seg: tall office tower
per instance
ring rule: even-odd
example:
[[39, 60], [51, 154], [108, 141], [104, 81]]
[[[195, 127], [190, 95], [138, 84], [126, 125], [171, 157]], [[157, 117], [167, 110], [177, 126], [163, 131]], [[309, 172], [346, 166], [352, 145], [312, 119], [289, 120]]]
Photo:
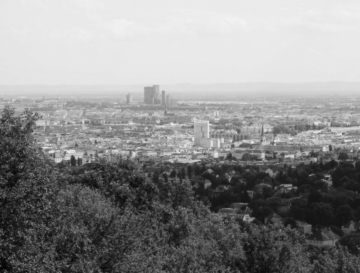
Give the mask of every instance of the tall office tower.
[[162, 99], [161, 103], [162, 105], [166, 105], [166, 97], [164, 89], [162, 92]]
[[144, 87], [144, 103], [147, 104], [153, 104], [153, 87]]
[[170, 94], [167, 94], [166, 97], [166, 105], [170, 106], [171, 100]]
[[132, 100], [132, 96], [129, 92], [126, 96], [126, 102], [128, 105], [131, 104]]
[[198, 121], [194, 122], [194, 142], [195, 146], [202, 146], [202, 143], [204, 140], [209, 138], [209, 133], [210, 129], [209, 125], [209, 121]]
[[154, 85], [151, 87], [144, 87], [144, 103], [153, 105], [156, 104], [161, 104], [160, 90], [160, 86], [158, 85]]
[[160, 90], [160, 86], [158, 85], [153, 85], [153, 92], [154, 104], [161, 104]]

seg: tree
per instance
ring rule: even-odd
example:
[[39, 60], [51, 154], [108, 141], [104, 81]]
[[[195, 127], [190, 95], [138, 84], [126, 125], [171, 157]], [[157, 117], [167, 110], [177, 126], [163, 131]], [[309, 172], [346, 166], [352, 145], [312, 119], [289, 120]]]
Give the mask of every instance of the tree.
[[341, 205], [336, 211], [335, 217], [338, 224], [340, 226], [344, 225], [351, 220], [353, 220], [353, 213], [351, 207], [348, 205]]
[[[244, 272], [249, 273], [274, 272], [356, 272], [359, 267], [358, 257], [350, 254], [341, 248], [333, 248], [326, 251], [318, 251], [308, 247], [304, 238], [295, 231], [280, 224], [266, 226], [247, 223], [236, 217], [215, 215], [200, 201], [194, 196], [191, 181], [175, 179], [171, 181], [155, 176], [150, 172], [145, 173], [141, 165], [130, 159], [122, 159], [117, 162], [102, 161], [89, 163], [79, 168], [57, 168], [37, 147], [32, 135], [32, 130], [36, 116], [27, 111], [18, 117], [12, 109], [6, 107], [0, 119], [0, 219], [0, 272], [100, 272]], [[277, 204], [277, 199], [264, 200], [259, 199], [248, 204], [254, 211], [254, 215], [262, 219], [273, 211], [266, 203]], [[259, 168], [243, 168], [235, 166], [235, 170], [254, 183], [264, 178], [259, 172]], [[221, 202], [238, 202], [239, 195], [244, 194], [247, 186], [233, 193], [229, 190], [220, 193]], [[311, 205], [314, 212], [313, 218], [319, 218], [329, 210], [330, 205], [317, 202]], [[311, 213], [304, 198], [292, 200], [292, 211], [307, 209], [304, 214]], [[198, 166], [200, 175], [205, 171], [205, 164]], [[343, 194], [339, 201], [346, 202], [349, 197]], [[335, 199], [334, 206], [342, 210]], [[228, 168], [222, 167], [222, 171], [227, 172]], [[218, 179], [208, 173], [218, 183]]]
[[172, 170], [171, 174], [170, 172], [170, 177], [173, 178], [174, 178], [178, 175], [177, 174], [176, 170]]
[[182, 179], [185, 179], [186, 175], [186, 171], [184, 167], [183, 169], [182, 167], [181, 172]]
[[345, 160], [349, 159], [349, 157], [347, 153], [345, 153], [341, 152], [338, 157], [339, 160]]
[[273, 210], [268, 206], [264, 206], [262, 207], [261, 207], [253, 213], [256, 218], [262, 222], [264, 221], [264, 219], [272, 213], [273, 213]]
[[257, 159], [257, 156], [249, 154], [250, 153], [246, 153], [242, 156], [242, 160], [245, 161], [253, 161]]
[[341, 237], [345, 234], [344, 233], [342, 229], [337, 226], [332, 225], [331, 227], [330, 225], [330, 229], [336, 234]]
[[168, 177], [167, 173], [163, 173], [162, 175], [166, 183], [167, 181], [168, 183]]
[[346, 247], [352, 253], [358, 255], [360, 252], [359, 253], [360, 243], [360, 234], [358, 233], [354, 233], [356, 234], [350, 234], [346, 235], [339, 240], [339, 244]]
[[192, 165], [190, 165], [187, 167], [187, 171], [189, 179], [191, 179], [193, 177], [194, 173], [194, 171]]
[[333, 169], [338, 165], [338, 161], [337, 163], [336, 161], [332, 159], [330, 162], [330, 166], [332, 170]]
[[32, 133], [35, 127], [35, 123], [39, 116], [28, 111], [24, 111], [21, 115], [16, 115], [14, 109], [7, 107], [1, 112], [0, 125], [0, 219], [0, 272], [39, 272], [44, 271], [44, 261], [49, 258], [49, 244], [43, 238], [47, 236], [49, 226], [51, 225], [55, 199], [58, 189], [51, 172], [52, 164], [36, 145]]
[[253, 273], [269, 272], [273, 273], [278, 272], [309, 272], [310, 269], [309, 262], [306, 257], [305, 244], [304, 239], [297, 235], [297, 231], [281, 227], [282, 232], [278, 232], [278, 228], [274, 227], [260, 227], [252, 226], [242, 240], [245, 257], [245, 259], [241, 259], [242, 263], [241, 272], [255, 272]]
[[249, 203], [251, 200], [251, 199], [247, 191], [245, 190], [241, 192], [240, 198], [241, 202], [245, 203]]
[[311, 192], [308, 198], [308, 202], [309, 204], [313, 203], [317, 203], [322, 201], [322, 194], [317, 191], [312, 191], [314, 192]]
[[153, 182], [155, 183], [159, 183], [159, 174], [156, 170], [153, 174], [152, 179]]
[[355, 164], [356, 171], [359, 172], [360, 172], [360, 160], [357, 160]]
[[293, 218], [289, 217], [290, 218], [285, 218], [284, 220], [284, 224], [285, 228], [286, 226], [290, 226], [292, 229], [296, 229], [298, 226], [297, 222]]
[[76, 166], [76, 160], [74, 156], [75, 155], [71, 155], [70, 160], [70, 165], [72, 166]]
[[[133, 263], [137, 264], [136, 268], [140, 269], [149, 265], [151, 258], [143, 255], [141, 249], [149, 251], [150, 244], [145, 241], [151, 237], [153, 230], [149, 227], [154, 224], [154, 220], [144, 214], [138, 213], [128, 207], [123, 210], [113, 205], [111, 201], [98, 191], [93, 191], [88, 187], [81, 185], [72, 185], [63, 190], [58, 196], [59, 202], [59, 217], [55, 219], [54, 226], [61, 227], [52, 239], [56, 250], [55, 254], [58, 270], [62, 272], [111, 272], [115, 271], [124, 272], [132, 272], [135, 268]], [[153, 247], [156, 246], [157, 241], [152, 241]]]

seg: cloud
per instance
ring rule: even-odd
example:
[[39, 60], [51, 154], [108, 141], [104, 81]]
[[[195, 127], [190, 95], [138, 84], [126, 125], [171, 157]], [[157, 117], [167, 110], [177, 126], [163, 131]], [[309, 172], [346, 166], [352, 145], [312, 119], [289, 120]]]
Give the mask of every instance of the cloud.
[[355, 26], [350, 25], [346, 24], [327, 22], [318, 22], [310, 20], [305, 19], [300, 17], [295, 17], [291, 18], [282, 20], [283, 27], [291, 31], [311, 33], [322, 34], [333, 34], [345, 32], [352, 31], [356, 30]]
[[152, 38], [179, 38], [199, 36], [210, 36], [229, 35], [248, 30], [248, 25], [246, 21], [238, 17], [221, 14], [204, 12], [195, 12], [183, 12], [172, 17], [164, 22], [159, 22], [155, 24], [145, 24], [141, 22], [132, 21], [121, 18], [99, 23], [101, 30], [108, 34], [108, 38], [113, 38], [121, 40], [134, 40]]
[[[103, 4], [98, 6], [97, 1], [92, 1], [76, 0], [73, 4], [74, 10], [69, 8], [69, 1], [61, 8], [68, 11], [72, 18], [62, 23], [48, 15], [46, 20], [47, 24], [44, 24], [42, 18], [33, 16], [33, 23], [30, 25], [15, 26], [7, 33], [20, 40], [25, 40], [29, 39], [42, 41], [59, 42], [68, 44], [75, 43], [83, 43], [94, 42], [104, 40], [127, 41], [143, 41], [155, 39], [185, 39], [191, 37], [216, 37], [230, 35], [238, 35], [250, 29], [248, 22], [241, 18], [236, 16], [220, 13], [190, 10], [183, 10], [174, 12], [170, 14], [165, 18], [150, 18], [149, 23], [145, 20], [137, 20], [118, 17], [110, 17], [106, 16], [106, 12], [102, 12], [104, 8]], [[75, 8], [84, 7], [85, 12], [78, 17]], [[53, 10], [47, 13], [52, 14]]]
[[[360, 13], [358, 9], [352, 9], [341, 7], [330, 7], [326, 9], [313, 8], [306, 10], [302, 9], [296, 10], [290, 15], [286, 12], [282, 12], [280, 17], [270, 13], [264, 16], [252, 13], [241, 15], [193, 9], [173, 9], [168, 11], [164, 17], [156, 13], [150, 13], [143, 18], [113, 11], [107, 2], [98, 0], [66, 0], [59, 2], [49, 2], [42, 0], [33, 0], [37, 4], [36, 8], [30, 5], [31, 0], [20, 0], [25, 3], [26, 8], [17, 16], [21, 19], [13, 19], [14, 23], [10, 29], [3, 27], [6, 33], [2, 32], [2, 36], [11, 35], [24, 40], [28, 39], [52, 41], [67, 43], [86, 43], [106, 40], [115, 41], [149, 41], [154, 39], [177, 40], [200, 37], [240, 37], [243, 33], [256, 31], [263, 32], [289, 31], [295, 33], [332, 34], [354, 32], [360, 30]], [[26, 24], [21, 18], [30, 18], [32, 23]]]
[[279, 29], [285, 29], [294, 32], [321, 34], [336, 34], [350, 32], [357, 32], [359, 28], [360, 24], [360, 17], [358, 13], [337, 7], [330, 7], [326, 9], [311, 9], [300, 12], [298, 15], [291, 17], [285, 17], [274, 20], [273, 24]]
[[74, 4], [83, 9], [89, 10], [92, 11], [106, 10], [106, 7], [104, 3], [98, 0], [67, 0], [68, 2], [68, 4]]
[[180, 33], [196, 35], [203, 35], [207, 36], [228, 34], [232, 34], [243, 31], [247, 31], [249, 28], [248, 24], [245, 20], [235, 16], [231, 15], [216, 13], [205, 12], [195, 11], [185, 12], [178, 15], [173, 19], [167, 22], [165, 28], [176, 33]]

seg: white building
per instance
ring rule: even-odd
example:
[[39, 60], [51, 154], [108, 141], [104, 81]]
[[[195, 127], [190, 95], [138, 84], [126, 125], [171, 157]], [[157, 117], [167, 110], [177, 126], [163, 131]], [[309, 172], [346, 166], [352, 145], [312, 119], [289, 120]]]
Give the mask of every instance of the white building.
[[212, 148], [213, 146], [213, 139], [209, 138], [204, 138], [200, 140], [200, 146], [206, 148]]
[[219, 139], [213, 139], [213, 147], [218, 148], [222, 147], [221, 146], [221, 140]]
[[202, 143], [203, 139], [208, 139], [210, 130], [209, 121], [195, 121], [194, 124], [194, 142], [195, 146], [202, 146]]

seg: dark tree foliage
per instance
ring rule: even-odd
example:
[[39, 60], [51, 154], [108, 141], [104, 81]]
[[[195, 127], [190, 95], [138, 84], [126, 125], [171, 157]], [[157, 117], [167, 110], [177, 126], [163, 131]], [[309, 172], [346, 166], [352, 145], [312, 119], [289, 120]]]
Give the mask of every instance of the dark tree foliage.
[[[357, 239], [344, 236], [339, 245], [345, 245], [353, 254], [349, 253], [340, 246], [324, 251], [311, 248], [307, 245], [304, 237], [297, 232], [295, 219], [303, 219], [327, 225], [337, 221], [344, 222], [354, 217], [352, 208], [360, 208], [360, 201], [351, 190], [323, 192], [321, 200], [314, 195], [308, 205], [306, 197], [294, 198], [291, 202], [290, 217], [285, 220], [286, 227], [280, 223], [265, 226], [257, 220], [252, 224], [244, 223], [239, 215], [225, 216], [213, 213], [198, 199], [219, 202], [219, 207], [226, 202], [251, 201], [247, 191], [264, 181], [272, 189], [266, 201], [260, 193], [249, 204], [255, 215], [262, 220], [280, 206], [284, 205], [281, 197], [271, 197], [273, 186], [279, 183], [261, 172], [258, 167], [218, 166], [214, 170], [216, 175], [203, 173], [209, 168], [203, 164], [197, 164], [187, 169], [188, 177], [203, 174], [217, 186], [226, 184], [229, 188], [208, 199], [195, 197], [193, 190], [194, 184], [184, 178], [183, 171], [173, 171], [170, 179], [163, 173], [145, 173], [142, 167], [130, 159], [122, 159], [115, 163], [100, 161], [73, 168], [50, 163], [35, 143], [32, 134], [37, 116], [27, 111], [17, 116], [13, 109], [5, 108], [1, 114], [0, 125], [0, 272], [60, 272], [69, 273], [92, 272], [241, 272], [249, 273], [274, 272], [359, 272], [360, 264], [356, 251]], [[278, 176], [285, 182], [297, 175], [297, 171], [287, 171]], [[302, 184], [311, 188], [307, 194], [314, 191], [312, 180], [305, 176]], [[196, 192], [215, 193], [212, 188]], [[350, 174], [349, 181], [356, 178], [356, 173]], [[351, 170], [348, 165], [340, 168]]]
[[359, 254], [360, 246], [360, 234], [358, 233], [354, 233], [356, 234], [350, 234], [346, 235], [339, 240], [339, 244], [346, 247], [351, 253], [355, 254]]
[[51, 246], [47, 240], [48, 232], [54, 211], [54, 201], [58, 189], [52, 175], [52, 166], [35, 144], [32, 134], [38, 116], [26, 111], [20, 115], [16, 115], [14, 109], [6, 108], [1, 112], [0, 125], [0, 238], [0, 272], [21, 272], [43, 270], [46, 266], [43, 261], [51, 257]]
[[349, 158], [348, 154], [344, 153], [340, 153], [338, 157], [339, 160], [347, 160]]
[[76, 160], [74, 156], [72, 155], [71, 154], [70, 161], [70, 165], [72, 166], [76, 166], [77, 161]]

